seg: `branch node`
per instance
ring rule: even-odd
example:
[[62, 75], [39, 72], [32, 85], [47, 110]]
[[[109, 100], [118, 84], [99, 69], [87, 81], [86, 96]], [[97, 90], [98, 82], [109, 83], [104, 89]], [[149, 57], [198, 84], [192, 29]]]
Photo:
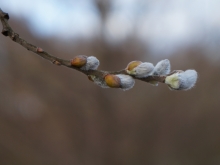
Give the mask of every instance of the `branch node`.
[[9, 30], [6, 28], [4, 28], [1, 33], [5, 36], [7, 36], [5, 37], [9, 36]]
[[2, 13], [4, 18], [4, 19], [9, 20], [9, 14], [4, 12]]
[[55, 60], [51, 62], [54, 64], [60, 66], [61, 64], [59, 61]]
[[19, 36], [19, 34], [15, 33], [13, 33], [11, 37], [13, 41], [17, 41], [16, 40]]
[[93, 82], [95, 81], [93, 80], [91, 75], [88, 75], [88, 79]]
[[39, 53], [43, 53], [44, 51], [42, 48], [38, 47], [37, 47], [36, 51]]

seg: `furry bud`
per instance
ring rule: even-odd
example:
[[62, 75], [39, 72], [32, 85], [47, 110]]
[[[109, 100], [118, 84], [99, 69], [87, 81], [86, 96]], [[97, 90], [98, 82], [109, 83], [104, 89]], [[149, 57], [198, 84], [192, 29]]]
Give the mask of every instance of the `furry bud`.
[[115, 75], [120, 78], [121, 84], [121, 89], [125, 91], [130, 89], [133, 88], [133, 87], [135, 83], [135, 81], [131, 76], [122, 74], [117, 74], [119, 75]]
[[166, 75], [170, 73], [171, 68], [170, 61], [167, 59], [163, 60], [162, 60], [157, 63], [154, 69], [154, 75]]
[[80, 55], [71, 60], [71, 65], [75, 67], [79, 68], [83, 70], [95, 70], [97, 69], [99, 65], [99, 61], [96, 57], [92, 56], [86, 57], [88, 56], [82, 55]]
[[165, 82], [170, 88], [172, 90], [188, 90], [195, 86], [196, 80], [197, 82], [197, 76], [198, 78], [197, 72], [194, 70], [187, 70], [184, 72], [178, 72], [166, 77]]
[[87, 56], [87, 61], [85, 65], [80, 68], [83, 70], [96, 70], [98, 68], [99, 64], [100, 64], [98, 59], [97, 58], [93, 56], [89, 56], [88, 58]]
[[134, 75], [136, 77], [141, 78], [146, 77], [150, 75], [152, 75], [154, 68], [153, 64], [148, 62], [135, 61], [131, 61], [133, 62], [130, 62], [127, 66], [125, 70], [129, 75]]
[[109, 74], [105, 76], [105, 81], [108, 86], [112, 88], [120, 88], [121, 86], [121, 82], [119, 77], [115, 75], [111, 74]]
[[108, 86], [112, 88], [120, 88], [125, 91], [125, 90], [129, 90], [130, 89], [134, 86], [135, 82], [135, 81], [131, 76], [122, 74], [112, 75], [114, 74], [109, 74], [105, 76], [105, 81]]

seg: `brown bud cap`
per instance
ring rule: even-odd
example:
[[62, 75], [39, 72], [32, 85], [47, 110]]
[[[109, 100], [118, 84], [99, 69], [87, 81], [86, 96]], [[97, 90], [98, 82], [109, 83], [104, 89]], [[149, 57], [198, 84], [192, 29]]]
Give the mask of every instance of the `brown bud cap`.
[[87, 56], [82, 55], [78, 55], [80, 56], [77, 56], [73, 59], [71, 61], [71, 65], [79, 68], [83, 66], [87, 63]]
[[121, 86], [121, 82], [119, 77], [115, 75], [109, 74], [105, 76], [105, 81], [108, 86], [112, 88], [120, 88]]
[[141, 61], [133, 61], [131, 62], [127, 65], [126, 70], [130, 71], [134, 69], [136, 67], [142, 63]]

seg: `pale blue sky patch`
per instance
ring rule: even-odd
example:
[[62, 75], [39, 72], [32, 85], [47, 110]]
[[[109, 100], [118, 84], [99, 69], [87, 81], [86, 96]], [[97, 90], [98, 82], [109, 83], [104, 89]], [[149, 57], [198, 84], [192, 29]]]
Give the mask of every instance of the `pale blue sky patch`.
[[[113, 43], [121, 42], [127, 39], [128, 36], [134, 33], [138, 37], [147, 44], [148, 48], [154, 51], [170, 54], [178, 48], [190, 46], [194, 44], [203, 44], [216, 49], [220, 47], [216, 41], [218, 41], [220, 36], [220, 13], [219, 9], [220, 5], [220, 0], [137, 0], [112, 0], [111, 13], [107, 16], [107, 21], [104, 27], [105, 37]], [[34, 34], [41, 36], [57, 36], [65, 39], [90, 38], [101, 33], [100, 27], [101, 23], [99, 13], [92, 0], [72, 0], [66, 1], [56, 0], [40, 0], [36, 1], [28, 0], [0, 0], [2, 10], [18, 17], [23, 17], [27, 20], [29, 28], [31, 29]]]
[[71, 1], [67, 3], [59, 1], [51, 1], [53, 0], [48, 1], [40, 0], [36, 1], [26, 0], [18, 0], [20, 1], [12, 0], [6, 0], [1, 6], [3, 10], [14, 15], [26, 18], [29, 24], [30, 29], [34, 32], [39, 35], [45, 36], [49, 36], [53, 35], [62, 36], [65, 38], [70, 38], [76, 36], [82, 35], [84, 37], [90, 37], [96, 34], [96, 31], [100, 23], [98, 18], [98, 14], [96, 10], [92, 4], [90, 0], [75, 1]]

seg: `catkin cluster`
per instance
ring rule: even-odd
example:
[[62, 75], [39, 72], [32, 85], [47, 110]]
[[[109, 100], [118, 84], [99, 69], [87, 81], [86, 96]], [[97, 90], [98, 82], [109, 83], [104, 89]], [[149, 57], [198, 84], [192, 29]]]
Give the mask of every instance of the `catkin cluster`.
[[[171, 69], [170, 61], [167, 59], [158, 62], [155, 66], [151, 63], [147, 62], [135, 61], [130, 62], [125, 69], [124, 68], [126, 74], [112, 74], [108, 73], [104, 74], [103, 75], [102, 77], [94, 75], [88, 75], [89, 79], [95, 83], [96, 84], [103, 88], [119, 88], [125, 91], [130, 89], [134, 86], [135, 82], [135, 78], [139, 78], [139, 79], [148, 77], [149, 76], [166, 76], [165, 81], [165, 82], [171, 90], [188, 90], [195, 86], [195, 84], [197, 80], [197, 73], [195, 70], [177, 71], [172, 74], [170, 73]], [[75, 57], [75, 58], [71, 60], [71, 64], [72, 66], [82, 70], [82, 71], [97, 70], [97, 69], [99, 65], [99, 61], [96, 57], [92, 56], [91, 56], [80, 55]], [[156, 86], [158, 85], [158, 82], [154, 81], [150, 81], [149, 83]]]

